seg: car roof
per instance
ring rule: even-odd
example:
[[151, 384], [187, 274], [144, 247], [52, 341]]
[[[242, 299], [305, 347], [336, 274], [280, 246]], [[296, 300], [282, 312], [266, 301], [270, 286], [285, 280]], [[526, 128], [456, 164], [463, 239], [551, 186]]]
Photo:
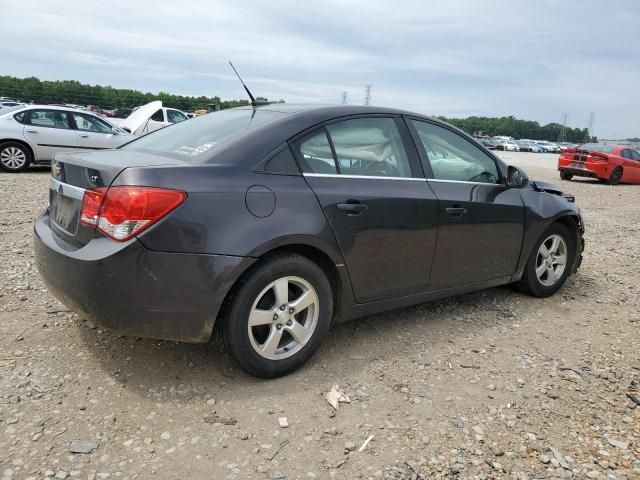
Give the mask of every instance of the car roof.
[[[323, 113], [329, 118], [333, 116], [338, 117], [343, 116], [363, 114], [381, 114], [408, 115], [422, 117], [429, 117], [426, 115], [409, 111], [387, 107], [339, 104], [341, 105], [329, 104], [297, 104], [274, 103], [270, 104], [255, 106], [256, 110], [272, 111], [291, 114], [310, 112]], [[250, 109], [255, 108], [250, 106], [243, 106], [236, 109]]]
[[[213, 158], [203, 159], [203, 163], [214, 163], [220, 158], [228, 155], [226, 163], [234, 163], [238, 165], [255, 166], [254, 160], [258, 156], [262, 156], [279, 148], [282, 144], [310, 131], [327, 122], [360, 115], [404, 115], [426, 120], [449, 129], [455, 130], [462, 135], [475, 141], [469, 134], [454, 126], [431, 116], [394, 108], [356, 105], [288, 104], [279, 103], [256, 106], [255, 111], [269, 111], [283, 113], [280, 117], [247, 131], [224, 144]], [[250, 105], [222, 111], [237, 110], [254, 110]], [[501, 162], [497, 156], [492, 155], [497, 161]], [[214, 112], [204, 116], [217, 114]]]
[[83, 113], [92, 113], [72, 107], [66, 106], [38, 104], [32, 104], [28, 105], [24, 105], [23, 110], [39, 108], [38, 109], [60, 110], [69, 111], [69, 110], [78, 112]]

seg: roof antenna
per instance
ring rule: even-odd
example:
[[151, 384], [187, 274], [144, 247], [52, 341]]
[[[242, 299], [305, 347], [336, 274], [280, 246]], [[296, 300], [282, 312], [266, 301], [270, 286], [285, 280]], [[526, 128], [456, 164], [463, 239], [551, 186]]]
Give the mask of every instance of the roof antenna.
[[229, 63], [231, 67], [237, 76], [243, 86], [249, 97], [251, 101], [251, 106], [254, 108], [260, 105], [264, 105], [270, 103], [268, 102], [260, 101], [256, 100], [248, 88], [245, 84], [237, 71], [231, 61], [229, 61]]

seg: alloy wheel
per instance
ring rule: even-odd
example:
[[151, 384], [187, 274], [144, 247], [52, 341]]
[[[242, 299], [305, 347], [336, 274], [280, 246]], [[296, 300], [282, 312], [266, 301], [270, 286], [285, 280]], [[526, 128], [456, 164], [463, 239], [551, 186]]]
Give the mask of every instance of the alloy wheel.
[[250, 342], [255, 351], [265, 359], [278, 360], [290, 357], [300, 351], [308, 342], [312, 336], [318, 323], [319, 301], [316, 291], [311, 284], [302, 278], [293, 276], [278, 278], [262, 290], [255, 300], [250, 311], [248, 321], [248, 333]]
[[0, 151], [0, 161], [6, 168], [14, 170], [14, 169], [18, 169], [24, 166], [27, 160], [27, 157], [24, 151], [17, 147], [10, 146]]
[[568, 253], [567, 244], [563, 237], [557, 234], [553, 234], [546, 238], [540, 245], [536, 259], [536, 268], [535, 272], [539, 282], [546, 287], [552, 287], [560, 280], [566, 268], [568, 257]]

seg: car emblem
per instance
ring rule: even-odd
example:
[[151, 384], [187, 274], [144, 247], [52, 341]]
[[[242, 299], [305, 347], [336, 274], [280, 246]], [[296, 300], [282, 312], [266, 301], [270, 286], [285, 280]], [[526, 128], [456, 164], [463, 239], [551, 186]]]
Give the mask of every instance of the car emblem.
[[51, 167], [52, 176], [57, 177], [61, 175], [61, 168], [59, 164], [57, 163], [53, 163]]

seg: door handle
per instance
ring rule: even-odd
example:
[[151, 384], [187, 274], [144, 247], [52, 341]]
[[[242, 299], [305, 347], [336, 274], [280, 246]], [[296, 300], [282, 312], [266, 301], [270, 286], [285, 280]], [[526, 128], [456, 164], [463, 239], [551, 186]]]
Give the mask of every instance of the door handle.
[[346, 211], [347, 215], [360, 215], [364, 211], [368, 209], [367, 205], [357, 202], [353, 202], [347, 201], [347, 203], [343, 203], [337, 204], [337, 208], [341, 210]]
[[83, 138], [89, 138], [89, 135], [87, 134], [80, 134], [79, 136]]
[[29, 133], [33, 133], [35, 134], [39, 132], [35, 130], [33, 130], [27, 129], [26, 131]]
[[449, 215], [455, 218], [457, 218], [461, 217], [467, 213], [467, 209], [462, 207], [449, 207], [445, 209], [445, 212]]

